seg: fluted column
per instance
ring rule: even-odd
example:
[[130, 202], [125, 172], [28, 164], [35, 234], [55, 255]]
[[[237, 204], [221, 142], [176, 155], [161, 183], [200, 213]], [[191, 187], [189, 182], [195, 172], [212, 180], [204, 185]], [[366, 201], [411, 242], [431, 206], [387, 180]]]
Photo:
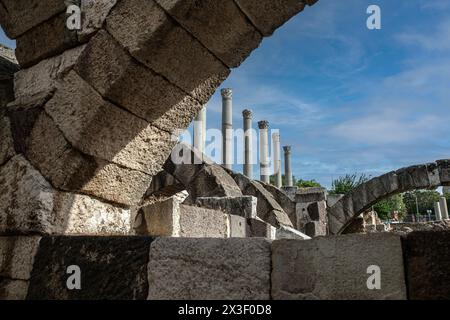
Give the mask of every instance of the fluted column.
[[285, 167], [285, 186], [290, 187], [294, 186], [293, 185], [293, 180], [291, 162], [291, 146], [284, 146], [283, 149], [284, 149]]
[[232, 139], [233, 135], [232, 130], [232, 89], [227, 88], [221, 90], [222, 100], [222, 142], [223, 140], [222, 149], [222, 163], [226, 168], [231, 169], [232, 167]]
[[283, 187], [282, 186], [282, 175], [281, 170], [280, 141], [280, 134], [278, 133], [273, 133], [272, 137], [274, 150], [273, 151], [274, 172], [275, 178], [275, 186], [279, 188]]
[[244, 175], [252, 179], [253, 177], [253, 170], [252, 147], [253, 149], [252, 142], [252, 111], [247, 109], [243, 111], [244, 137], [244, 165], [243, 167]]
[[260, 149], [260, 178], [262, 182], [269, 183], [270, 181], [270, 174], [269, 151], [269, 140], [268, 131], [269, 125], [268, 121], [259, 121], [258, 124], [259, 129]]
[[206, 131], [206, 108], [205, 106], [198, 114], [195, 119], [194, 124], [194, 147], [200, 151], [203, 152], [205, 151]]
[[435, 216], [435, 220], [438, 221], [442, 220], [442, 218], [440, 206], [440, 202], [435, 202], [434, 207]]

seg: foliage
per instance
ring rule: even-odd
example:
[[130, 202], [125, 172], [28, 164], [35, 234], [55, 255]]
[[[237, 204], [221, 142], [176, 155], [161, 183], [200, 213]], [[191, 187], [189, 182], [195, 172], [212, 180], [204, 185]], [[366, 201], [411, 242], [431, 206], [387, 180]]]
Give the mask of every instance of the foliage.
[[417, 191], [406, 192], [403, 196], [403, 200], [406, 206], [407, 213], [413, 215], [417, 214], [416, 201], [416, 196], [417, 198], [418, 210], [419, 214], [423, 215], [427, 215], [427, 210], [432, 210], [434, 213], [434, 206], [435, 202], [438, 202], [440, 197], [440, 193], [436, 191], [428, 190], [415, 190]]
[[333, 180], [332, 183], [332, 188], [329, 193], [332, 194], [347, 194], [354, 190], [356, 187], [370, 179], [370, 176], [369, 176], [365, 174], [359, 174], [356, 173], [352, 174], [347, 174], [338, 178]]
[[402, 194], [398, 194], [392, 196], [377, 203], [374, 207], [374, 209], [377, 213], [380, 219], [385, 220], [392, 218], [392, 214], [396, 210], [400, 219], [405, 216], [407, 211], [406, 206], [404, 202]]
[[322, 187], [320, 183], [313, 179], [314, 180], [305, 180], [301, 179], [297, 181], [295, 185], [300, 188], [318, 187]]

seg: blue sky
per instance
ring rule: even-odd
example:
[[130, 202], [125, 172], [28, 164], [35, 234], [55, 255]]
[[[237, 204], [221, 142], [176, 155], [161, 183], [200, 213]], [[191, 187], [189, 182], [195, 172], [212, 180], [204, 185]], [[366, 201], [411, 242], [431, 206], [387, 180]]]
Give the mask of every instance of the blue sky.
[[[234, 70], [222, 87], [232, 87], [234, 92], [234, 127], [242, 127], [242, 109], [247, 108], [253, 109], [255, 121], [267, 119], [273, 129], [280, 129], [282, 145], [293, 145], [294, 174], [297, 178], [315, 179], [329, 188], [333, 178], [346, 173], [364, 173], [374, 176], [405, 166], [450, 157], [450, 1], [446, 0], [320, 0], [317, 4], [295, 17], [264, 42], [238, 69]], [[221, 128], [221, 100], [219, 90], [208, 104], [208, 128]], [[373, 31], [366, 29], [366, 8], [372, 4], [380, 5], [382, 12], [382, 29]], [[0, 35], [1, 43], [8, 41]], [[255, 176], [258, 171], [255, 165]]]

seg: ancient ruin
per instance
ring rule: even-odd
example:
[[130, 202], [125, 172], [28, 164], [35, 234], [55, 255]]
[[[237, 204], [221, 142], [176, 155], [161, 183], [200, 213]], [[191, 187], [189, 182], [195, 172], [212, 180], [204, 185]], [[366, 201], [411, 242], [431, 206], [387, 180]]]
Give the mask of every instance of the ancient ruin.
[[[280, 134], [269, 135], [269, 119], [258, 120], [261, 177], [253, 175], [252, 110], [243, 109], [244, 155], [243, 175], [232, 170], [232, 88], [223, 89], [222, 144], [222, 164], [215, 163], [204, 154], [206, 127], [206, 103], [234, 68], [238, 67], [262, 41], [293, 16], [315, 4], [318, 0], [231, 0], [227, 1], [161, 0], [122, 0], [68, 1], [80, 5], [83, 16], [81, 29], [67, 29], [67, 0], [0, 0], [0, 23], [7, 36], [16, 40], [16, 51], [0, 47], [0, 299], [393, 299], [450, 297], [448, 285], [426, 290], [438, 275], [450, 281], [448, 274], [442, 274], [439, 255], [448, 247], [450, 233], [387, 233], [389, 228], [373, 217], [366, 223], [362, 217], [375, 203], [392, 195], [410, 190], [450, 186], [450, 160], [400, 169], [372, 179], [344, 197], [329, 196], [324, 188], [299, 188], [294, 186], [290, 146], [281, 146]], [[367, 267], [376, 265], [383, 270], [383, 290], [367, 290]], [[79, 265], [86, 288], [81, 290], [67, 288], [67, 267]], [[195, 120], [193, 146], [178, 142], [177, 135]], [[275, 146], [275, 183], [270, 184], [269, 141]], [[444, 244], [432, 252], [422, 250], [422, 237]], [[359, 218], [369, 234], [339, 235], [351, 232]], [[445, 200], [438, 205], [443, 224], [449, 219]], [[433, 260], [433, 269], [422, 268], [416, 259]], [[178, 164], [172, 157], [175, 153], [191, 161]], [[284, 182], [282, 178], [282, 147], [284, 152]]]

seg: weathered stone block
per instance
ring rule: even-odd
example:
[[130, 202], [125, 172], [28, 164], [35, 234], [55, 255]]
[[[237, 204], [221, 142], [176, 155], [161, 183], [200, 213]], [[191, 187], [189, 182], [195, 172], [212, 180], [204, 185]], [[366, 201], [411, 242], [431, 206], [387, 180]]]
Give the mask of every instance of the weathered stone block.
[[[289, 240], [274, 241], [272, 245], [272, 298], [279, 299], [406, 299], [406, 291], [401, 243], [400, 236], [385, 233], [383, 234], [357, 235], [349, 235], [333, 237], [321, 237], [307, 241]], [[380, 267], [381, 273], [381, 290], [368, 290], [367, 282], [370, 275], [367, 271], [368, 267], [374, 265]]]
[[286, 213], [291, 221], [292, 225], [296, 226], [297, 222], [296, 207], [296, 203], [282, 190], [272, 185], [266, 183], [260, 182], [264, 187], [274, 198]]
[[148, 299], [152, 300], [165, 299], [191, 299], [195, 300], [228, 299], [242, 300], [251, 299], [270, 299], [270, 242], [263, 239], [195, 239], [159, 238], [152, 243], [148, 268], [149, 286], [149, 292]]
[[299, 231], [289, 227], [284, 226], [280, 226], [282, 227], [276, 229], [275, 239], [290, 239], [307, 240], [311, 239], [310, 237], [306, 235]]
[[[136, 62], [114, 38], [104, 31], [100, 31], [90, 40], [86, 49], [80, 57], [75, 68], [77, 73], [103, 96], [118, 105], [128, 110], [133, 114], [166, 131], [173, 132], [180, 129], [186, 128], [203, 106], [177, 87], [150, 69]], [[165, 152], [165, 161], [169, 152]]]
[[247, 236], [250, 237], [259, 237], [263, 238], [272, 239], [272, 240], [276, 238], [276, 228], [260, 219], [261, 218], [257, 218], [253, 219], [247, 219]]
[[398, 177], [399, 185], [400, 190], [406, 191], [415, 189], [426, 188], [430, 187], [430, 183], [428, 177], [428, 171], [426, 165], [420, 165], [416, 166], [413, 166], [395, 171]]
[[36, 236], [28, 237], [18, 236], [20, 237], [0, 237], [0, 278], [6, 278], [18, 280], [29, 280], [31, 272], [33, 267], [34, 259], [38, 249], [40, 240], [42, 238]]
[[25, 300], [28, 290], [28, 281], [20, 280], [13, 280], [4, 278], [0, 278], [0, 300]]
[[305, 234], [310, 237], [324, 236], [327, 235], [327, 228], [325, 223], [317, 221], [310, 221], [312, 222], [308, 222], [305, 226]]
[[242, 61], [258, 46], [262, 39], [261, 35], [251, 24], [236, 4], [232, 1], [223, 1], [207, 0], [200, 2], [192, 0], [156, 0], [170, 15], [196, 38], [207, 48], [223, 61], [227, 66], [233, 68], [239, 66]]
[[[66, 11], [67, 6], [64, 0], [48, 0], [44, 1], [40, 0], [2, 0], [2, 6], [0, 6], [0, 23], [8, 36], [9, 37], [14, 39], [27, 31], [57, 14]], [[31, 11], [30, 8], [34, 8]]]
[[315, 221], [326, 222], [327, 206], [325, 201], [318, 201], [320, 202], [315, 202], [310, 204], [307, 209], [308, 210], [308, 214], [311, 220]]
[[50, 184], [43, 178], [41, 174], [32, 167], [21, 155], [17, 155], [7, 162], [4, 166], [0, 168], [0, 234], [11, 233], [45, 233], [52, 229], [52, 216], [54, 191]]
[[318, 188], [314, 187], [315, 188], [301, 188], [297, 189], [297, 192], [295, 198], [295, 202], [300, 203], [308, 203], [326, 200], [326, 190], [322, 188]]
[[303, 10], [306, 5], [306, 1], [300, 0], [286, 0], [282, 1], [264, 0], [237, 0], [236, 2], [242, 10], [263, 35], [268, 36], [272, 35], [275, 30], [282, 25], [292, 17]]
[[228, 214], [233, 215], [240, 216], [246, 218], [256, 218], [257, 214], [257, 198], [250, 196], [242, 196], [238, 197], [200, 197], [196, 199], [196, 204], [202, 207], [222, 211]]
[[[148, 67], [167, 78], [171, 83], [175, 84], [203, 104], [207, 102], [218, 86], [230, 73], [229, 69], [204, 47], [191, 35], [176, 23], [153, 1], [130, 0], [121, 2], [112, 12], [107, 21], [107, 29], [135, 58]], [[196, 71], [192, 72], [192, 66], [196, 66]]]
[[[128, 300], [145, 299], [148, 293], [147, 266], [149, 259], [149, 249], [153, 238], [147, 237], [86, 237], [44, 237], [40, 243], [40, 247], [36, 256], [28, 293], [27, 299], [38, 300], [44, 299], [71, 300], [123, 299]], [[81, 273], [81, 290], [67, 290], [66, 281], [71, 274], [67, 274], [67, 268], [72, 265], [80, 266]]]
[[228, 238], [230, 233], [229, 228], [229, 216], [219, 211], [212, 210], [193, 206], [180, 205], [179, 232], [179, 237], [220, 238]]
[[13, 142], [10, 125], [9, 119], [3, 116], [1, 112], [0, 113], [0, 166], [2, 165], [12, 157], [15, 155], [14, 147]]
[[439, 170], [441, 184], [444, 186], [450, 186], [450, 160], [441, 160], [437, 162]]
[[82, 0], [81, 3], [82, 21], [81, 19], [82, 25], [81, 29], [77, 33], [79, 41], [84, 41], [88, 40], [91, 35], [100, 29], [103, 25], [107, 17], [111, 10], [116, 4], [119, 0]]
[[448, 270], [450, 263], [450, 231], [417, 231], [408, 234], [404, 240], [405, 260], [409, 298], [413, 300], [446, 300], [450, 299], [450, 274]]
[[228, 215], [229, 223], [229, 237], [232, 238], [246, 238], [248, 234], [247, 227], [247, 219], [243, 217], [234, 215]]

